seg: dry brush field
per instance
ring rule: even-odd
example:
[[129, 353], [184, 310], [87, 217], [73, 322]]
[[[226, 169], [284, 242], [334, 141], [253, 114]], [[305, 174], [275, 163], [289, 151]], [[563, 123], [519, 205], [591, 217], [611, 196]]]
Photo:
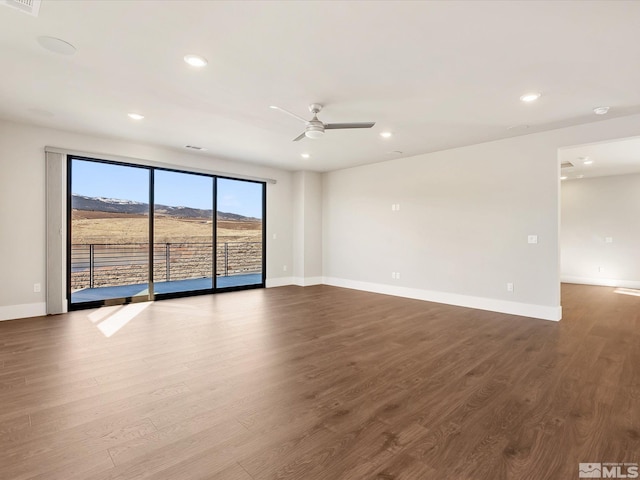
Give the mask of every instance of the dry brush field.
[[[72, 216], [72, 244], [111, 243], [121, 244], [128, 243], [146, 243], [148, 239], [148, 217], [142, 215], [74, 210]], [[155, 243], [208, 242], [212, 240], [213, 226], [211, 220], [205, 219], [179, 218], [166, 216], [155, 216]], [[230, 242], [258, 242], [262, 240], [262, 222], [254, 221], [232, 221], [224, 220], [217, 223], [217, 238], [219, 243]]]

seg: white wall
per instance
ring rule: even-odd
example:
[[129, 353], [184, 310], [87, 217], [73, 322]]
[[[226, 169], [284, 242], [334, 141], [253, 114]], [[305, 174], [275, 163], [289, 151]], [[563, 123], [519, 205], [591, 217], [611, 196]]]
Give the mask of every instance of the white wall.
[[[0, 319], [16, 318], [44, 313], [45, 292], [33, 293], [33, 283], [45, 284], [45, 177], [44, 146], [52, 146], [74, 150], [150, 160], [184, 168], [202, 169], [233, 174], [272, 178], [277, 180], [277, 184], [267, 184], [267, 285], [278, 284], [279, 278], [287, 274], [282, 272], [282, 264], [292, 264], [292, 213], [291, 172], [268, 168], [244, 163], [213, 159], [209, 157], [136, 143], [8, 122], [0, 120]], [[277, 240], [272, 239], [272, 233], [277, 233]]]
[[[144, 159], [180, 166], [278, 179], [277, 185], [268, 185], [267, 254], [267, 285], [291, 284], [291, 270], [283, 272], [282, 265], [293, 267], [293, 224], [302, 220], [303, 238], [318, 238], [320, 211], [322, 216], [322, 249], [317, 241], [305, 242], [302, 251], [305, 277], [319, 272], [312, 262], [321, 260], [324, 283], [548, 319], [560, 318], [559, 183], [558, 148], [630, 137], [640, 132], [640, 114], [563, 129], [332, 172], [322, 176], [310, 175], [304, 182], [308, 199], [316, 205], [293, 214], [292, 173], [243, 163], [226, 161], [140, 144], [0, 121], [0, 318], [14, 318], [44, 312], [44, 292], [33, 293], [33, 283], [44, 283], [45, 267], [44, 145]], [[526, 244], [529, 233], [539, 235], [538, 245]], [[506, 292], [507, 281], [516, 284], [514, 293]], [[400, 212], [391, 212], [391, 203], [400, 203]], [[400, 280], [391, 280], [392, 271], [401, 272]]]
[[293, 174], [293, 197], [294, 201], [293, 210], [294, 214], [293, 223], [293, 258], [294, 262], [293, 277], [293, 283], [304, 286], [322, 283], [322, 175], [316, 172], [300, 171]]
[[[327, 173], [324, 180], [324, 274], [326, 283], [398, 295], [555, 320], [560, 319], [559, 224], [559, 179], [558, 148], [637, 135], [640, 124], [640, 116], [636, 115], [573, 127]], [[538, 235], [538, 245], [527, 244], [527, 237], [532, 234]], [[514, 292], [508, 292], [505, 285], [514, 282]], [[400, 272], [400, 279], [392, 280], [392, 272]], [[391, 204], [400, 204], [400, 211], [392, 211]]]
[[294, 173], [293, 177], [294, 227], [293, 257], [294, 265], [294, 275], [293, 282], [298, 285], [306, 286], [322, 283], [322, 174], [316, 172], [303, 171]]
[[[640, 288], [640, 173], [631, 175], [614, 176], [565, 181], [562, 185], [561, 204], [561, 274], [562, 280], [567, 282]], [[606, 243], [607, 236], [611, 238], [612, 243]]]

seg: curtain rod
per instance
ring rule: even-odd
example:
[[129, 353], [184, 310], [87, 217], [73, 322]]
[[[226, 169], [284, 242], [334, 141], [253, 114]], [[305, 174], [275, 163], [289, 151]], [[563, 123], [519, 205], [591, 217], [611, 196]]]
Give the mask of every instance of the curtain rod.
[[80, 151], [57, 147], [45, 146], [45, 152], [83, 157], [94, 158], [98, 160], [107, 160], [125, 163], [134, 163], [145, 166], [164, 168], [188, 172], [197, 173], [236, 178], [243, 180], [261, 181], [272, 184], [276, 184], [277, 180], [270, 178], [259, 177], [241, 174], [231, 173], [180, 165], [166, 163], [133, 157], [122, 156], [91, 152]]

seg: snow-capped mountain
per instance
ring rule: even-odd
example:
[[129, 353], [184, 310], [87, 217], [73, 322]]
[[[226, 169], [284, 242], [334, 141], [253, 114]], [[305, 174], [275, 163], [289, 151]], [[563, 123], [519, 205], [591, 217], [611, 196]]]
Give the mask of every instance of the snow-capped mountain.
[[[96, 211], [113, 213], [130, 214], [149, 214], [149, 205], [146, 203], [128, 200], [100, 197], [91, 197], [73, 194], [72, 197], [72, 208], [78, 210]], [[187, 218], [211, 218], [212, 214], [211, 210], [193, 208], [182, 206], [170, 206], [155, 204], [155, 211], [156, 215], [160, 215]], [[236, 214], [217, 211], [217, 220], [236, 221], [259, 221], [259, 219], [244, 216]]]

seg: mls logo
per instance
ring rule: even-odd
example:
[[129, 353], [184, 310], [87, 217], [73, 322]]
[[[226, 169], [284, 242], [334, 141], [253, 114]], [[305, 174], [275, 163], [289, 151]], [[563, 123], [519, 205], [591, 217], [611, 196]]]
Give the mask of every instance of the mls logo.
[[601, 463], [579, 463], [579, 478], [602, 478], [601, 476], [602, 472], [602, 468]]
[[635, 479], [639, 477], [639, 469], [637, 463], [579, 463], [579, 478], [590, 478], [605, 479], [609, 478], [620, 479]]

